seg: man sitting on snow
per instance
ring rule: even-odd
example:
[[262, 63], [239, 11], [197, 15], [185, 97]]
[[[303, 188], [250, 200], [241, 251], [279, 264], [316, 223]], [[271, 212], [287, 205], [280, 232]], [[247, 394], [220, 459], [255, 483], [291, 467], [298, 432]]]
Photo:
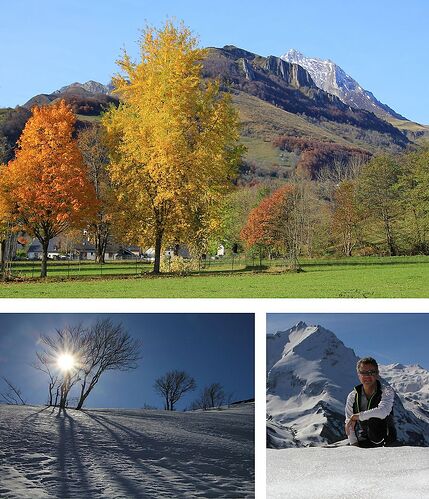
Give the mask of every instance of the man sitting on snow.
[[396, 432], [393, 419], [393, 412], [394, 390], [388, 386], [382, 386], [378, 378], [379, 373], [377, 361], [370, 357], [359, 359], [357, 366], [357, 373], [361, 384], [355, 387], [353, 391], [348, 395], [345, 410], [346, 421], [345, 428], [350, 444], [365, 448], [386, 446], [396, 441]]

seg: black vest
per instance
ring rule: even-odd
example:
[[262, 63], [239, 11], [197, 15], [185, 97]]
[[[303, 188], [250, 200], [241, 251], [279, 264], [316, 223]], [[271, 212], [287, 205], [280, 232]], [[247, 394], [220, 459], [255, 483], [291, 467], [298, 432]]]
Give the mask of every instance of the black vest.
[[[382, 420], [377, 418], [371, 418], [368, 420], [363, 421], [359, 421], [360, 425], [365, 428], [373, 421], [381, 422], [385, 422], [386, 426], [386, 431], [387, 441], [392, 441], [396, 440], [396, 430], [394, 425], [393, 412], [393, 407], [391, 411], [386, 418]], [[377, 379], [377, 387], [375, 393], [369, 398], [368, 403], [366, 410], [369, 410], [378, 407], [382, 397], [382, 391], [381, 384]], [[356, 394], [353, 406], [353, 413], [355, 414], [361, 412], [360, 405], [360, 401], [362, 397], [363, 387], [362, 383], [354, 388]]]

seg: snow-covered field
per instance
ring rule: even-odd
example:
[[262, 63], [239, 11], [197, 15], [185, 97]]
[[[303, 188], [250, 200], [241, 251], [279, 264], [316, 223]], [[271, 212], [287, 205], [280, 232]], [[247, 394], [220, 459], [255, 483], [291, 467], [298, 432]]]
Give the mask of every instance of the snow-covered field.
[[313, 447], [309, 448], [296, 448], [277, 450], [267, 449], [267, 499], [279, 498], [284, 499], [292, 499], [309, 498], [313, 499], [334, 498], [420, 499], [429, 498], [429, 447], [409, 447], [362, 449], [354, 447], [322, 448]]
[[116, 409], [77, 411], [69, 410], [59, 413], [58, 409], [29, 406], [12, 406], [0, 405], [0, 498], [43, 498], [47, 497], [70, 498], [77, 497], [86, 499], [103, 497], [120, 498], [226, 497], [231, 498], [254, 497], [254, 404], [244, 404], [220, 411], [198, 412], [176, 412]]

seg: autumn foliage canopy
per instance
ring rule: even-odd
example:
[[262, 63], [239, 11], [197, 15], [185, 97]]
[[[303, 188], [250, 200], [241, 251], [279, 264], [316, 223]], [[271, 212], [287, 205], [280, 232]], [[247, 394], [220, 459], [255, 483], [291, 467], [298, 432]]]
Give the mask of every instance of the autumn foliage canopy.
[[269, 248], [286, 248], [288, 243], [287, 239], [288, 227], [294, 206], [294, 199], [295, 187], [290, 184], [286, 184], [261, 201], [261, 203], [250, 212], [247, 222], [241, 233], [241, 237], [247, 247], [252, 247], [257, 246]]
[[63, 100], [49, 106], [35, 107], [26, 125], [19, 141], [15, 157], [0, 173], [0, 190], [3, 199], [2, 208], [18, 227], [39, 240], [43, 246], [45, 259], [49, 240], [69, 228], [84, 226], [95, 211], [95, 195], [94, 190], [88, 179], [88, 174], [76, 142], [72, 137], [76, 118], [70, 107]]
[[53, 105], [34, 108], [32, 117], [28, 120], [18, 144], [15, 158], [1, 172], [2, 185], [5, 199], [9, 201], [9, 210], [24, 230], [39, 237], [40, 233], [48, 232], [51, 238], [60, 233], [69, 226], [84, 223], [89, 214], [93, 209], [94, 192], [88, 180], [87, 171], [76, 143], [72, 136], [76, 117], [63, 100]]
[[126, 53], [118, 63], [123, 73], [112, 80], [121, 99], [121, 105], [104, 116], [103, 123], [107, 128], [111, 152], [110, 174], [117, 188], [117, 192], [133, 220], [130, 224], [134, 238], [137, 233], [140, 243], [155, 246], [155, 272], [159, 272], [159, 258], [162, 244], [179, 240], [188, 244], [195, 233], [195, 221], [210, 232], [212, 208], [222, 197], [235, 175], [241, 150], [238, 144], [238, 116], [232, 105], [230, 95], [221, 93], [217, 83], [204, 83], [201, 74], [201, 62], [207, 53], [197, 47], [197, 41], [186, 27], [167, 22], [162, 30], [146, 29], [141, 40], [141, 61], [135, 64]]

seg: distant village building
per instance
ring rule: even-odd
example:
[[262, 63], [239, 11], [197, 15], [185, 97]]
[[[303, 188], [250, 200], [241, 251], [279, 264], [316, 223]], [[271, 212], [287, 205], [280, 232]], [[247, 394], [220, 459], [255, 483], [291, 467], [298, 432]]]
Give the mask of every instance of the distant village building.
[[224, 245], [221, 244], [220, 246], [219, 244], [216, 255], [217, 257], [221, 257], [225, 256], [225, 249]]
[[[176, 244], [177, 245], [167, 248], [164, 253], [164, 256], [168, 257], [179, 256], [185, 259], [190, 259], [191, 255], [188, 248], [184, 245]], [[152, 246], [143, 252], [141, 256], [142, 259], [148, 262], [153, 262], [155, 259], [155, 250]]]
[[[43, 255], [43, 251], [42, 244], [37, 239], [33, 239], [33, 240], [28, 249], [27, 254], [27, 258], [31, 260], [41, 260]], [[58, 237], [49, 240], [48, 251], [48, 259], [55, 259], [59, 258], [60, 254], [60, 249], [59, 251], [60, 246]]]
[[[96, 248], [94, 244], [86, 240], [80, 243], [69, 244], [65, 246], [59, 237], [55, 237], [49, 242], [48, 251], [48, 259], [68, 259], [94, 261], [96, 260]], [[105, 253], [105, 261], [126, 260], [134, 260], [141, 257], [141, 249], [137, 246], [125, 246], [114, 243], [108, 243]], [[35, 238], [28, 249], [27, 258], [31, 260], [41, 260], [43, 253], [42, 244]]]
[[177, 245], [167, 248], [164, 254], [168, 257], [178, 256], [187, 259], [191, 258], [191, 255], [188, 248], [184, 245], [176, 244]]

